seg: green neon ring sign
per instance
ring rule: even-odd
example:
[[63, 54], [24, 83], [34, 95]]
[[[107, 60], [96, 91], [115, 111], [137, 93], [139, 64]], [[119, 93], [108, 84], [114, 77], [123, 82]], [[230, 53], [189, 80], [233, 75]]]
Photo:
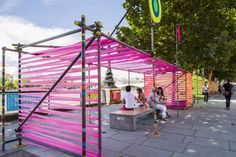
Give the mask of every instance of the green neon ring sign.
[[150, 12], [152, 19], [155, 23], [159, 23], [161, 20], [161, 15], [162, 11], [161, 8], [161, 4], [160, 0], [149, 0], [149, 6]]

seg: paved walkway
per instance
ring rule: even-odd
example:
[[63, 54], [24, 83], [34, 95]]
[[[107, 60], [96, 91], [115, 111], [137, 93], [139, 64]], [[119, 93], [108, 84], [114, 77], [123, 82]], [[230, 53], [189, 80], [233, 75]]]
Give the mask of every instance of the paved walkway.
[[[151, 115], [138, 120], [137, 131], [131, 132], [114, 129], [110, 129], [109, 124], [109, 112], [119, 109], [119, 106], [105, 107], [103, 109], [103, 156], [106, 157], [181, 157], [236, 157], [236, 96], [233, 97], [230, 111], [224, 109], [225, 107], [225, 102], [223, 96], [218, 96], [211, 99], [208, 104], [200, 102], [188, 110], [184, 111], [180, 111], [179, 117], [176, 116], [176, 110], [170, 110], [169, 113], [173, 116], [166, 122], [159, 122], [158, 128], [153, 128], [152, 124], [153, 122]], [[69, 157], [71, 156], [52, 150], [47, 150], [40, 148], [30, 146], [23, 149], [33, 154], [44, 157]], [[157, 137], [152, 135], [152, 132], [157, 130], [161, 131], [161, 136]], [[9, 129], [14, 128], [14, 125], [8, 125]], [[0, 156], [3, 155], [0, 151]]]

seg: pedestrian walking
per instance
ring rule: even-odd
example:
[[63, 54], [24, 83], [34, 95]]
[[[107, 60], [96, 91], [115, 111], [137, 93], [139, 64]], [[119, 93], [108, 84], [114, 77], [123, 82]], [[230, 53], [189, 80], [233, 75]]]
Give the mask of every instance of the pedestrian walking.
[[218, 88], [218, 94], [222, 94], [222, 87], [220, 82], [219, 81]]
[[231, 84], [229, 79], [227, 79], [227, 84], [226, 82], [223, 86], [223, 95], [225, 96], [226, 102], [226, 109], [230, 110], [230, 101], [232, 94], [233, 85]]
[[206, 102], [207, 104], [209, 96], [208, 87], [207, 81], [206, 81], [203, 86], [202, 91], [203, 96], [204, 94], [204, 102]]

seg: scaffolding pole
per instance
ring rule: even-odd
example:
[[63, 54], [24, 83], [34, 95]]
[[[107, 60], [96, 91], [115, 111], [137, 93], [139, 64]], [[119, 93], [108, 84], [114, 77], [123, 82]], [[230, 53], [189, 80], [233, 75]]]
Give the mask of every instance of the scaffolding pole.
[[[42, 48], [59, 48], [62, 46], [48, 45], [33, 45], [29, 47]], [[12, 44], [12, 46], [20, 46], [18, 45], [22, 46], [26, 46], [26, 44]]]
[[31, 47], [41, 43], [47, 42], [53, 40], [63, 37], [74, 34], [82, 31], [80, 30], [82, 29], [78, 29], [71, 31], [57, 35], [49, 38], [38, 41], [28, 44], [23, 45], [18, 48], [22, 48], [21, 49], [28, 47]]
[[[18, 54], [18, 92], [19, 90], [18, 99], [18, 107], [19, 105], [18, 113], [18, 117], [21, 113], [21, 94], [20, 96], [21, 90], [21, 55], [22, 55], [21, 53], [22, 49], [18, 47], [20, 47], [20, 43], [17, 48]], [[19, 137], [18, 136], [19, 140], [19, 145], [21, 145], [22, 139]], [[18, 119], [19, 125], [19, 127], [22, 121], [19, 117]]]
[[1, 116], [2, 120], [2, 151], [5, 151], [5, 53], [6, 49], [4, 46], [2, 49], [2, 118]]
[[156, 73], [155, 70], [155, 66], [154, 51], [154, 23], [151, 23], [151, 51], [153, 56], [151, 57], [153, 57], [152, 61], [153, 71], [153, 85], [155, 88], [155, 77]]
[[130, 85], [130, 69], [128, 72], [128, 85]]
[[97, 36], [97, 50], [98, 56], [97, 60], [98, 64], [98, 121], [99, 129], [98, 127], [99, 135], [99, 157], [103, 156], [102, 155], [102, 129], [101, 125], [102, 127], [102, 123], [101, 120], [102, 122], [101, 107], [101, 35], [100, 37], [101, 33], [101, 30], [102, 24], [101, 24], [97, 26], [97, 30], [96, 34]]
[[[177, 24], [175, 29], [176, 43], [176, 65], [178, 68], [178, 33], [177, 28], [178, 30], [178, 26]], [[177, 78], [177, 81], [176, 79], [177, 83], [176, 81], [177, 85], [176, 86], [177, 90], [176, 88], [177, 96], [176, 94], [177, 100], [177, 117], [179, 117], [179, 89], [177, 88], [179, 88], [178, 84], [178, 79], [180, 78]], [[177, 71], [176, 74], [177, 72], [177, 77], [178, 77], [178, 71], [179, 71], [177, 67]]]
[[86, 74], [85, 63], [86, 59], [85, 54], [86, 47], [85, 38], [85, 30], [86, 32], [85, 25], [85, 17], [86, 16], [82, 15], [81, 26], [81, 35], [82, 49], [81, 53], [82, 57], [82, 89], [82, 121], [82, 157], [86, 157], [86, 145], [87, 147], [86, 140]]

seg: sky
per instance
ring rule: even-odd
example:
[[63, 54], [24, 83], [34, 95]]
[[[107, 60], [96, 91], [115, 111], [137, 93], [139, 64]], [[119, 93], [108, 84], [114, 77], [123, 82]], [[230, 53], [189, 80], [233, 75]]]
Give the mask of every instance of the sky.
[[[86, 16], [87, 23], [88, 25], [92, 24], [96, 21], [100, 21], [103, 23], [103, 27], [102, 31], [106, 33], [111, 32], [124, 14], [125, 14], [125, 10], [122, 6], [124, 0], [0, 0], [0, 25], [1, 23], [0, 31], [1, 35], [0, 40], [0, 46], [8, 46], [13, 43], [21, 42], [27, 43], [61, 33], [67, 31], [72, 30], [78, 28], [73, 24], [74, 20], [80, 20], [82, 15]], [[121, 24], [127, 26], [126, 20]], [[75, 38], [69, 36], [69, 38], [74, 41]], [[27, 33], [30, 31], [30, 34]]]
[[[82, 15], [86, 15], [87, 25], [94, 23], [96, 21], [100, 21], [103, 23], [103, 27], [102, 31], [106, 33], [111, 32], [122, 17], [126, 10], [122, 6], [125, 0], [0, 0], [0, 47], [4, 46], [11, 47], [11, 43], [28, 43], [36, 41], [71, 30], [78, 28], [73, 24], [74, 20], [80, 20]], [[17, 53], [8, 52], [6, 56], [7, 60], [6, 65], [8, 73], [16, 75], [17, 71]], [[71, 44], [80, 41], [80, 36], [75, 35], [55, 41], [50, 42], [49, 44], [62, 45]], [[127, 26], [127, 22], [123, 21], [121, 25]]]
[[[86, 15], [87, 19], [87, 24], [92, 23], [95, 21], [102, 21], [104, 26], [104, 32], [108, 31], [112, 31], [114, 27], [125, 13], [125, 11], [122, 6], [123, 0], [0, 0], [0, 14], [4, 16], [5, 15], [15, 16], [20, 17], [33, 23], [38, 26], [45, 27], [59, 27], [61, 28], [72, 29], [76, 27], [72, 24], [75, 19], [80, 20], [82, 14]], [[122, 23], [125, 24], [126, 22]]]

